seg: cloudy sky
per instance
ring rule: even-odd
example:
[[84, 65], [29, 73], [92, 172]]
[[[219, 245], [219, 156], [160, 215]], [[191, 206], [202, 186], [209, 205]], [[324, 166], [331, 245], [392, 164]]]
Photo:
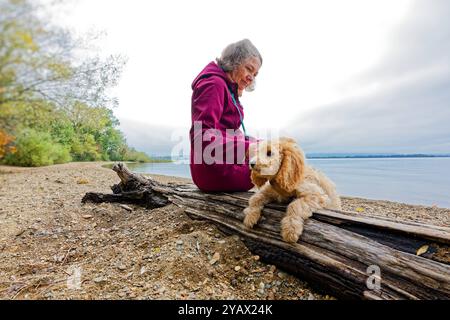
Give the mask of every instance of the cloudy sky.
[[79, 35], [91, 30], [103, 30], [107, 34], [98, 45], [103, 54], [119, 53], [129, 57], [120, 85], [113, 90], [121, 105], [114, 111], [130, 144], [152, 155], [170, 155], [182, 140], [186, 148], [190, 121], [191, 82], [206, 64], [215, 59], [227, 44], [247, 37], [257, 46], [265, 60], [257, 79], [257, 90], [240, 98], [245, 108], [245, 122], [250, 134], [258, 136], [267, 130], [275, 130], [296, 138], [307, 152], [450, 153], [450, 0], [388, 0], [232, 1], [213, 1], [77, 0], [62, 10], [55, 12], [56, 19]]

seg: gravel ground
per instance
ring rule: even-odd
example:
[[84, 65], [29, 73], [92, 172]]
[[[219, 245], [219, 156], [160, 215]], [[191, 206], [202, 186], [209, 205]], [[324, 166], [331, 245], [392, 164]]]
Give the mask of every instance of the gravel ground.
[[[205, 222], [194, 221], [187, 217], [180, 208], [172, 205], [150, 211], [133, 205], [125, 206], [118, 204], [81, 204], [80, 200], [86, 192], [92, 191], [109, 193], [111, 185], [118, 182], [118, 177], [112, 170], [100, 167], [105, 163], [90, 163], [74, 163], [36, 168], [21, 168], [0, 166], [0, 299], [285, 299], [334, 299], [324, 293], [319, 293], [311, 289], [307, 283], [259, 260], [259, 257], [251, 254], [237, 236], [225, 236], [212, 225]], [[450, 210], [434, 207], [416, 206], [392, 202], [343, 197], [343, 209], [363, 215], [382, 215], [398, 220], [410, 220], [445, 226], [450, 226]], [[187, 179], [152, 175], [159, 182], [191, 182]]]

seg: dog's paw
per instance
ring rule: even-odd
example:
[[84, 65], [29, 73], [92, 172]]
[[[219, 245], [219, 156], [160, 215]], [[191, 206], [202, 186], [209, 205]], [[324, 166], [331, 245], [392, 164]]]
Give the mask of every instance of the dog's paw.
[[284, 241], [291, 243], [296, 243], [299, 239], [300, 236], [303, 232], [303, 219], [296, 219], [284, 218], [281, 222], [281, 235]]
[[254, 228], [253, 227], [258, 221], [260, 217], [261, 213], [261, 211], [257, 209], [249, 207], [244, 210], [245, 217], [244, 220], [244, 225], [250, 228]]

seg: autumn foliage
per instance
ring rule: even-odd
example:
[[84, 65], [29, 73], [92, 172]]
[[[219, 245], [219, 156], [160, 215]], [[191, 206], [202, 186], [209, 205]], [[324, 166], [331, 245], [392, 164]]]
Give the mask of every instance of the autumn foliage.
[[15, 147], [10, 144], [14, 141], [14, 138], [5, 133], [4, 131], [0, 130], [0, 159], [2, 159], [5, 155], [7, 153], [15, 153], [16, 149]]

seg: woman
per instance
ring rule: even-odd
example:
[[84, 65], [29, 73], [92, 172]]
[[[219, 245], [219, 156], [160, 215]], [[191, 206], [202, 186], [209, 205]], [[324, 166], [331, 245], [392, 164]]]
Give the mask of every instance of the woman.
[[[239, 99], [243, 91], [253, 91], [256, 77], [262, 64], [262, 57], [254, 45], [248, 39], [244, 40], [231, 44], [224, 49], [220, 57], [206, 66], [195, 79], [192, 84], [192, 126], [190, 131], [191, 151], [190, 166], [192, 179], [199, 189], [209, 192], [216, 191], [247, 191], [253, 187], [250, 177], [247, 154], [250, 143], [257, 141], [245, 134], [244, 117], [244, 111]], [[242, 125], [244, 133], [238, 128]]]

